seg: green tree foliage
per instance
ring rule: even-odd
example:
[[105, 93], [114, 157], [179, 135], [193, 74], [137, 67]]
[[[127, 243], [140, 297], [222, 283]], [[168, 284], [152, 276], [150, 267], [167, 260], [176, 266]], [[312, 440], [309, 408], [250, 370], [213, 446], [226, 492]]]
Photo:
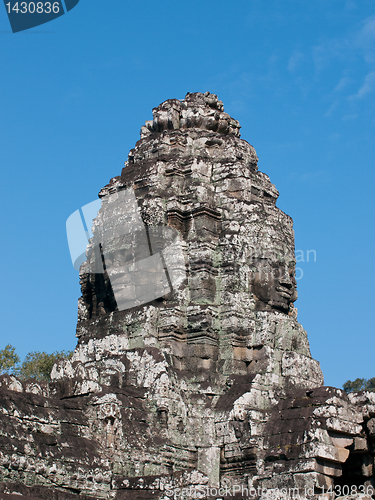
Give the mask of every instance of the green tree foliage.
[[367, 386], [366, 390], [372, 391], [375, 392], [375, 377], [371, 377], [373, 378], [367, 380]]
[[35, 351], [28, 353], [21, 365], [13, 370], [13, 373], [18, 377], [25, 380], [30, 378], [34, 378], [40, 381], [44, 380], [49, 382], [52, 368], [55, 362], [60, 359], [67, 358], [69, 359], [73, 353], [72, 351], [56, 351], [52, 354], [48, 354], [45, 352], [40, 352]]
[[370, 379], [358, 378], [356, 380], [352, 381], [349, 380], [343, 384], [343, 388], [347, 394], [348, 393], [362, 391], [366, 390], [375, 392], [375, 377], [374, 377]]
[[14, 368], [20, 361], [20, 357], [16, 354], [15, 349], [12, 345], [8, 344], [4, 349], [0, 350], [0, 375], [6, 373], [10, 370]]

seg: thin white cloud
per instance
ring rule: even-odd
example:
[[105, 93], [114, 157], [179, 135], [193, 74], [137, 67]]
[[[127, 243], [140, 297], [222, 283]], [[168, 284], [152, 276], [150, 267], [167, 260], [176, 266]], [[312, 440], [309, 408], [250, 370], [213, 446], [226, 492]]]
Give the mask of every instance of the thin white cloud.
[[304, 58], [303, 54], [299, 51], [295, 50], [289, 59], [288, 64], [288, 71], [292, 73], [292, 71], [293, 73], [299, 64]]
[[345, 10], [352, 10], [356, 8], [357, 8], [357, 7], [356, 3], [352, 0], [347, 0], [345, 4]]
[[333, 59], [342, 59], [343, 61], [346, 59], [348, 51], [351, 50], [351, 47], [348, 39], [327, 39], [319, 45], [313, 47], [312, 53], [315, 66], [316, 70], [319, 72], [328, 67]]
[[338, 83], [333, 90], [333, 92], [339, 92], [346, 88], [348, 84], [349, 84], [351, 80], [349, 77], [345, 76], [341, 78], [340, 79]]
[[347, 63], [356, 59], [361, 52], [366, 63], [371, 64], [375, 63], [375, 15], [372, 15], [361, 22], [350, 32], [346, 36], [338, 38], [327, 38], [313, 48], [313, 56], [315, 67], [318, 72], [330, 65], [332, 60], [337, 59]]
[[337, 107], [339, 103], [339, 100], [337, 99], [333, 101], [333, 102], [326, 112], [325, 112], [324, 116], [326, 117], [330, 117], [333, 113], [333, 112]]
[[336, 133], [331, 134], [328, 138], [330, 141], [336, 141], [340, 139], [341, 138], [341, 134], [336, 132]]
[[354, 45], [358, 48], [363, 51], [364, 58], [366, 62], [371, 64], [375, 62], [375, 16], [370, 16], [363, 21], [362, 28], [358, 31], [354, 37]]
[[[330, 105], [323, 116], [329, 117], [341, 107], [343, 114], [343, 121], [355, 120], [358, 115], [358, 110], [354, 108], [366, 100], [374, 98], [375, 90], [375, 15], [371, 15], [355, 25], [342, 37], [324, 39], [311, 50], [315, 66], [315, 77], [318, 82], [324, 73], [332, 67], [341, 66], [341, 76], [331, 92], [326, 96], [330, 98]], [[347, 9], [356, 7], [354, 2], [350, 1], [346, 5]], [[346, 108], [350, 102], [350, 109]]]
[[349, 114], [343, 115], [345, 116], [341, 119], [344, 121], [347, 121], [354, 120], [358, 118], [358, 114], [356, 113], [352, 113], [354, 114]]
[[321, 170], [309, 171], [303, 173], [299, 172], [294, 172], [290, 173], [289, 178], [301, 182], [312, 182], [314, 183], [319, 182], [319, 185], [330, 181], [330, 173], [328, 170], [324, 170], [320, 169]]
[[362, 99], [370, 93], [374, 91], [375, 89], [375, 71], [371, 71], [371, 72], [367, 74], [365, 78], [363, 83], [356, 94], [350, 96], [350, 99]]

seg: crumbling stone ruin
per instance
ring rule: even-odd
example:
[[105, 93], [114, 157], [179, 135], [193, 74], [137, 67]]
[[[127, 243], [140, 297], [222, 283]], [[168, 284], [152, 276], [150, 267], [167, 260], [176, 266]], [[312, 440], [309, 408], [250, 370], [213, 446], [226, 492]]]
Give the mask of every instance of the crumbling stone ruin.
[[[79, 300], [77, 332], [78, 342], [72, 359], [60, 361], [54, 366], [49, 384], [17, 380], [13, 375], [0, 376], [0, 498], [68, 499], [95, 499], [242, 498], [310, 498], [342, 496], [369, 499], [374, 492], [375, 393], [365, 392], [348, 395], [339, 389], [324, 386], [320, 365], [311, 356], [306, 332], [297, 321], [293, 220], [276, 206], [278, 193], [266, 174], [258, 171], [256, 151], [239, 135], [240, 124], [225, 112], [221, 100], [208, 93], [187, 94], [184, 100], [169, 99], [153, 110], [153, 119], [141, 127], [141, 138], [130, 152], [121, 176], [115, 177], [99, 193], [103, 203], [94, 224], [86, 261], [80, 271], [82, 295]], [[143, 259], [151, 261], [146, 273], [139, 273]], [[112, 241], [105, 237], [110, 227]], [[119, 229], [131, 224], [131, 231]], [[126, 278], [133, 269], [132, 280]]]

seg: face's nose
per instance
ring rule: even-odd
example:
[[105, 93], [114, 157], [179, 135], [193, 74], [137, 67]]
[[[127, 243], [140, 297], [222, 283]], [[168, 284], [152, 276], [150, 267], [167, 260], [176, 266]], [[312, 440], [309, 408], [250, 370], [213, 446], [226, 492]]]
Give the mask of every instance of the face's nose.
[[293, 284], [293, 282], [289, 274], [289, 272], [288, 268], [284, 267], [283, 269], [280, 269], [280, 275], [279, 284], [287, 288], [292, 288]]

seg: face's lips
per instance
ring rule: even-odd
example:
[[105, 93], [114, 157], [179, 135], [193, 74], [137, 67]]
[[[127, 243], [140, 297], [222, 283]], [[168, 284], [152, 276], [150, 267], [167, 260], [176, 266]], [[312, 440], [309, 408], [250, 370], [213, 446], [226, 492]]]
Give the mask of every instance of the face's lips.
[[293, 291], [287, 288], [283, 287], [281, 287], [280, 286], [276, 288], [276, 291], [283, 297], [287, 299], [290, 299], [292, 295]]

